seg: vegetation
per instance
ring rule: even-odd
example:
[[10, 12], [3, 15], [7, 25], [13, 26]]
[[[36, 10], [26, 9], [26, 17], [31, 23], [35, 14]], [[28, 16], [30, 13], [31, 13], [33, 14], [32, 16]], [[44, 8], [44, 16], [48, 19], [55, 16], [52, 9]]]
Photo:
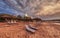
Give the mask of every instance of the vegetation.
[[35, 18], [32, 20], [37, 21], [43, 21], [39, 18]]
[[16, 17], [21, 19], [23, 18], [19, 15]]
[[0, 18], [0, 22], [4, 22], [5, 20], [6, 19]]
[[29, 16], [25, 16], [23, 17], [19, 15], [17, 17], [9, 14], [0, 14], [0, 21], [5, 21], [5, 19], [15, 19], [19, 21], [19, 20], [22, 21], [35, 21], [33, 20], [37, 21], [41, 21], [41, 19], [39, 18], [35, 18], [33, 19]]

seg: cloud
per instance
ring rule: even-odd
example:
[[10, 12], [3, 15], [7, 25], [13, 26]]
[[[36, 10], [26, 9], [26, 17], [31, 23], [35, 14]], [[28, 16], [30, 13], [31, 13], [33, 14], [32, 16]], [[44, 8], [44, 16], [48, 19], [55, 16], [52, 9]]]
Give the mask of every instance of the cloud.
[[[22, 15], [22, 16], [26, 13], [30, 15], [31, 16], [35, 17], [39, 17], [44, 18], [46, 16], [55, 14], [59, 12], [60, 12], [60, 0], [3, 0], [5, 1], [1, 1], [4, 2], [4, 5], [5, 4], [9, 6], [10, 7], [7, 7], [1, 11], [8, 11], [8, 13], [13, 13], [17, 15]], [[5, 7], [1, 6], [3, 5], [3, 4], [3, 3], [1, 5], [0, 3], [0, 5], [3, 9]]]
[[37, 13], [36, 15], [50, 15], [60, 12], [60, 4], [58, 2], [57, 4], [51, 5], [43, 6], [42, 10]]

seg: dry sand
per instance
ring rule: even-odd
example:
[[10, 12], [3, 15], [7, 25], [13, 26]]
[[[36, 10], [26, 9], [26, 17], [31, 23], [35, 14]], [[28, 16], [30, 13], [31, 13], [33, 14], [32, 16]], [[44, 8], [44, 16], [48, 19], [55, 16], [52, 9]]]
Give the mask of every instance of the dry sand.
[[28, 24], [28, 22], [19, 22], [16, 24], [10, 24], [4, 23], [0, 23], [0, 38], [60, 38], [60, 25], [51, 23], [49, 22], [38, 22], [40, 23], [32, 22], [34, 23], [30, 22], [30, 24], [31, 24], [37, 28], [39, 29], [35, 31], [37, 32], [33, 33], [33, 34], [27, 31], [26, 32], [25, 25], [26, 24]]

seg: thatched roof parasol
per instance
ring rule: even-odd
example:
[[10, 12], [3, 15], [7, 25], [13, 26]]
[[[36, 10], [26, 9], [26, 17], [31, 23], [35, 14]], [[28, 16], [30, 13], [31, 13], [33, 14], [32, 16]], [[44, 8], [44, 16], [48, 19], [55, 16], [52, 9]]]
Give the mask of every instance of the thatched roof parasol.
[[7, 14], [0, 14], [0, 18], [8, 18], [13, 19], [17, 19], [17, 17], [13, 15]]

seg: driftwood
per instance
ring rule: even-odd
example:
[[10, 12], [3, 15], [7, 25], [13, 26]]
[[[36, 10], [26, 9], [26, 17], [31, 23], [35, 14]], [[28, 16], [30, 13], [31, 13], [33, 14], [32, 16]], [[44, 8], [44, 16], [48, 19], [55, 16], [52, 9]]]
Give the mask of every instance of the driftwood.
[[25, 25], [27, 31], [33, 33], [37, 30], [35, 27], [31, 27], [30, 25]]

